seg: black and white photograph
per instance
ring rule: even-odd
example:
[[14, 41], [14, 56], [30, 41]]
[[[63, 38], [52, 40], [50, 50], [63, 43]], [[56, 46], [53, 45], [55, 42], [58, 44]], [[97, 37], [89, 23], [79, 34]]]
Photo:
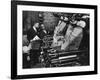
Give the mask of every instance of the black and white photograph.
[[[13, 52], [15, 52], [16, 57], [13, 55], [13, 60], [15, 60], [16, 58], [15, 64], [14, 61], [11, 62], [14, 63], [13, 67], [17, 66], [17, 67], [13, 69], [16, 69], [16, 75], [33, 75], [33, 77], [37, 77], [39, 75], [42, 77], [46, 77], [46, 74], [50, 74], [54, 75], [58, 74], [58, 76], [60, 76], [59, 72], [60, 73], [67, 75], [73, 75], [78, 73], [83, 74], [88, 73], [86, 74], [96, 73], [96, 50], [95, 48], [96, 44], [95, 40], [96, 38], [95, 34], [96, 35], [95, 31], [97, 26], [96, 25], [96, 6], [82, 5], [74, 5], [71, 8], [71, 4], [44, 3], [40, 2], [41, 3], [35, 2], [23, 2], [23, 0], [20, 4], [20, 2], [12, 3], [12, 6], [16, 9], [12, 8], [13, 19], [12, 17], [12, 20], [13, 26], [16, 26], [16, 28], [12, 28], [14, 34], [13, 43], [15, 43], [15, 48]], [[47, 75], [47, 77], [50, 76], [51, 75]], [[15, 74], [13, 71], [12, 72]]]
[[52, 12], [48, 12], [30, 11], [23, 11], [23, 26], [22, 30], [23, 30], [22, 40], [23, 56], [22, 54], [23, 60], [23, 68], [45, 68], [60, 67], [77, 66], [85, 66], [89, 65], [89, 26], [90, 15], [89, 14], [75, 13], [68, 13]]

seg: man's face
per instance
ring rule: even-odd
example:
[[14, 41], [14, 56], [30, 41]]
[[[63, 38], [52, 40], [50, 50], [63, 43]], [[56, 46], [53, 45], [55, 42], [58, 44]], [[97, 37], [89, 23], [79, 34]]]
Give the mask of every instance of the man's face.
[[76, 22], [78, 21], [73, 19], [72, 22], [74, 24], [78, 23]]
[[41, 24], [42, 29], [45, 29], [44, 24]]
[[37, 28], [39, 28], [39, 23], [35, 23], [35, 25], [33, 25]]

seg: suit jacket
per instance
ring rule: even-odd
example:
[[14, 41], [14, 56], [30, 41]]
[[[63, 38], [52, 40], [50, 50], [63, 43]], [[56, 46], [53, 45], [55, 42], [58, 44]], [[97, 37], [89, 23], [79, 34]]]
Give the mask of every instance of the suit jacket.
[[37, 34], [38, 36], [38, 32], [37, 32], [32, 28], [30, 28], [27, 32], [27, 37], [29, 41], [35, 37]]
[[45, 37], [47, 33], [45, 31], [41, 30], [40, 32], [39, 30], [39, 35], [38, 35], [40, 39], [43, 39], [44, 37], [44, 35]]

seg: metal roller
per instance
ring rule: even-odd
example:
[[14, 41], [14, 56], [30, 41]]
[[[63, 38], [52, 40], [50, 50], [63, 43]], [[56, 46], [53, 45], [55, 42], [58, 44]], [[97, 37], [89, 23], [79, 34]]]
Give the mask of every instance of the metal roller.
[[58, 52], [59, 56], [63, 56], [72, 55], [79, 55], [80, 53], [84, 53], [88, 51], [86, 50], [74, 50], [76, 51], [71, 51], [67, 52], [69, 51], [63, 52]]
[[59, 64], [58, 67], [62, 67], [69, 66], [80, 66], [81, 64], [75, 61], [73, 62], [66, 63], [62, 64]]
[[62, 67], [75, 66], [80, 66], [81, 64], [79, 62], [75, 61], [72, 62], [62, 63], [61, 64], [57, 63], [50, 65], [53, 67]]
[[66, 63], [74, 61], [78, 61], [79, 58], [77, 57], [73, 58], [68, 58], [70, 59], [66, 58], [67, 59], [61, 59], [51, 60], [51, 64], [60, 63]]
[[65, 52], [61, 52], [49, 53], [48, 55], [53, 57], [53, 56], [57, 57], [56, 56], [62, 57], [63, 56], [75, 55], [79, 55], [80, 53], [84, 53], [88, 51], [86, 50], [83, 50], [79, 51], [75, 51]]
[[74, 61], [79, 61], [79, 57], [77, 56], [69, 57], [68, 59], [68, 55], [66, 58], [64, 58], [52, 59], [51, 62], [52, 64], [59, 63], [66, 63]]

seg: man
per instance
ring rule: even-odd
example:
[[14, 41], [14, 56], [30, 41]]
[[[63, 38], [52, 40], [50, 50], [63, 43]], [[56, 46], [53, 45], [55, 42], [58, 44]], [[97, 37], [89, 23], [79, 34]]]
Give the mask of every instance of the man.
[[22, 50], [23, 52], [23, 68], [30, 68], [30, 59], [29, 54], [30, 56], [29, 52], [31, 47], [31, 45], [29, 45], [29, 41], [27, 40], [27, 36], [26, 32], [23, 32], [23, 38], [22, 36], [23, 44]]
[[27, 37], [30, 43], [32, 40], [34, 40], [35, 36], [36, 38], [36, 35], [39, 40], [38, 33], [39, 23], [35, 23], [32, 27], [33, 28], [30, 28], [27, 32]]
[[[36, 44], [34, 45], [33, 42], [35, 42], [37, 40], [41, 39], [39, 38], [38, 29], [39, 29], [39, 23], [36, 23], [32, 26], [32, 28], [31, 28], [27, 31], [27, 38], [28, 38], [28, 40], [29, 40], [30, 44], [29, 44], [30, 46], [28, 46], [28, 51], [30, 49], [30, 62], [31, 62], [31, 67], [34, 67], [34, 65], [38, 63], [39, 50], [35, 50], [33, 49], [35, 45], [36, 46]], [[31, 47], [30, 47], [31, 46]]]
[[65, 27], [66, 27], [66, 23], [68, 20], [68, 18], [66, 17], [61, 16], [57, 26], [55, 27], [53, 39], [52, 47], [54, 47], [61, 46], [64, 40], [64, 35], [62, 34]]
[[44, 24], [42, 24], [40, 25], [41, 29], [39, 30], [39, 34], [38, 35], [40, 39], [43, 39], [45, 35], [46, 37], [47, 33], [47, 30], [46, 32]]
[[86, 25], [85, 21], [81, 20], [77, 21], [76, 19], [73, 23], [72, 21], [72, 24], [77, 24], [74, 26], [73, 27], [70, 23], [69, 26], [66, 32], [65, 39], [65, 43], [62, 44], [61, 49], [62, 50], [77, 50], [79, 47], [81, 40], [83, 36], [83, 29]]
[[89, 49], [89, 28], [90, 24], [88, 23], [90, 22], [89, 19], [90, 21], [89, 15], [83, 15], [82, 18], [86, 23], [86, 26], [83, 31], [83, 38], [80, 45], [80, 49], [87, 49], [85, 48]]

